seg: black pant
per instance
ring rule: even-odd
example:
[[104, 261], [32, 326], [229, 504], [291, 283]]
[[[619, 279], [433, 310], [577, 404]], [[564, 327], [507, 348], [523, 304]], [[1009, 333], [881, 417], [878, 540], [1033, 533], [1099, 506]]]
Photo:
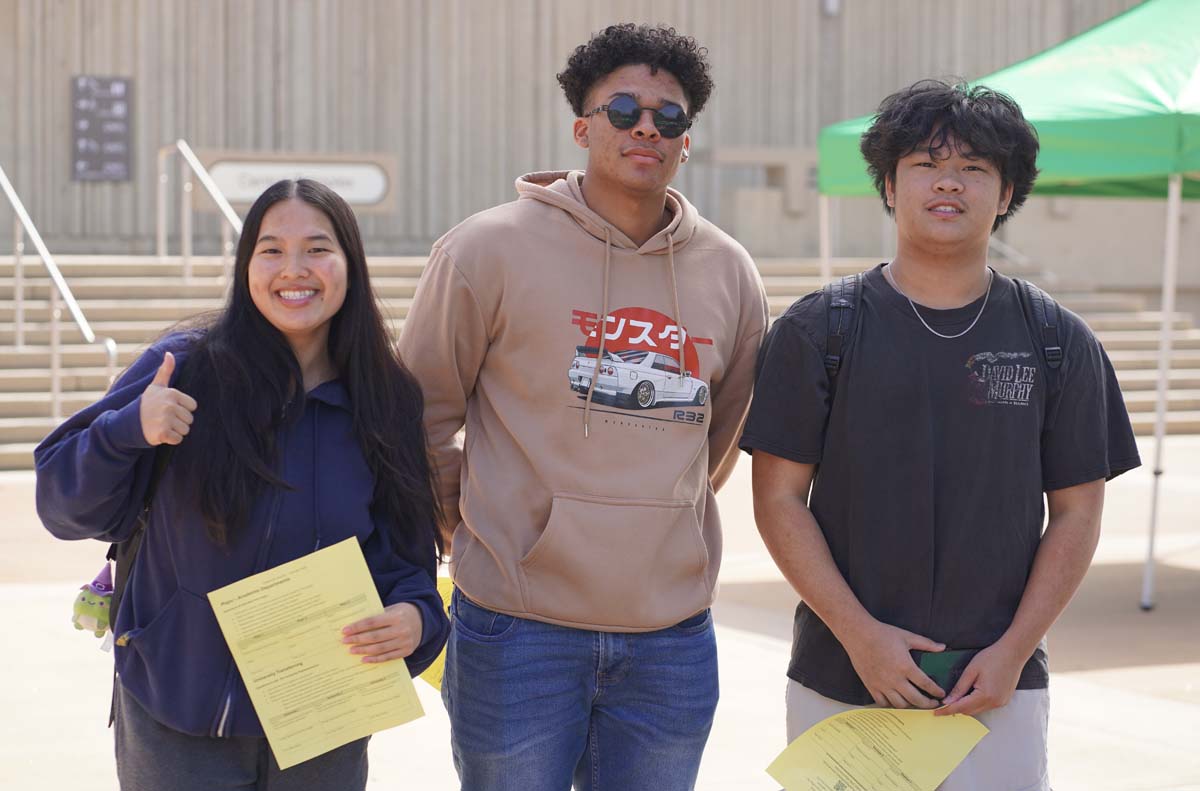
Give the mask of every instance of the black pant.
[[367, 749], [369, 737], [348, 744], [285, 770], [280, 770], [265, 737], [212, 738], [181, 733], [159, 723], [118, 683], [116, 691], [114, 732], [117, 772], [122, 791], [305, 791], [362, 791], [366, 786], [368, 763]]

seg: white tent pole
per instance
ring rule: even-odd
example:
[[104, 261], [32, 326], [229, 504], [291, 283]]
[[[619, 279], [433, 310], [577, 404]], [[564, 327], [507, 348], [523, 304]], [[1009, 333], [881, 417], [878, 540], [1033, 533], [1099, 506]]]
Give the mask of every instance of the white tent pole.
[[832, 248], [830, 210], [830, 197], [821, 193], [818, 197], [820, 276], [822, 283], [829, 283], [832, 279]]
[[1182, 190], [1182, 174], [1173, 174], [1169, 180], [1161, 307], [1162, 313], [1159, 350], [1157, 394], [1157, 408], [1155, 430], [1155, 451], [1147, 557], [1144, 570], [1140, 607], [1147, 611], [1154, 607], [1154, 578], [1155, 566], [1154, 553], [1161, 479], [1164, 471], [1162, 466], [1167, 414], [1170, 362], [1178, 267]]

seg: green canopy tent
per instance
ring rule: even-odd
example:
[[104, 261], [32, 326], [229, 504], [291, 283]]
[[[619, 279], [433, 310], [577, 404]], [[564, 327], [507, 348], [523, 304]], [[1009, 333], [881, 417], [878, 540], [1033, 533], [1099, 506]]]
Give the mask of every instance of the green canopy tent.
[[[1144, 610], [1153, 607], [1154, 552], [1171, 346], [1171, 318], [1174, 313], [1179, 251], [1179, 228], [1182, 198], [1200, 199], [1200, 3], [1196, 0], [1150, 0], [1082, 34], [1030, 58], [975, 81], [1013, 96], [1038, 131], [1041, 147], [1035, 195], [1156, 198], [1167, 197], [1166, 243], [1162, 282], [1162, 320], [1159, 350], [1155, 460], [1148, 549], [1141, 604]], [[829, 260], [828, 197], [877, 195], [857, 146], [872, 117], [865, 116], [823, 128], [818, 139], [822, 258]]]

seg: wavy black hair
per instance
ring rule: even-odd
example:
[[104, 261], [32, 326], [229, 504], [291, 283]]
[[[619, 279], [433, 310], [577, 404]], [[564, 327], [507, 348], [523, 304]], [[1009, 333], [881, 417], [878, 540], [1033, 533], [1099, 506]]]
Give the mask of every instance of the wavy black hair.
[[707, 58], [708, 50], [698, 45], [694, 38], [680, 34], [672, 27], [624, 23], [609, 26], [573, 51], [564, 70], [556, 76], [576, 116], [581, 118], [586, 111], [584, 105], [589, 91], [596, 83], [622, 66], [645, 63], [655, 75], [660, 68], [674, 76], [681, 86], [688, 101], [687, 113], [690, 118], [696, 117], [704, 107], [714, 87]]
[[889, 214], [894, 210], [887, 205], [886, 180], [895, 178], [898, 160], [926, 146], [931, 157], [947, 155], [951, 146], [960, 147], [965, 153], [989, 161], [999, 170], [1004, 188], [1013, 185], [1013, 194], [1006, 213], [996, 217], [992, 231], [1000, 227], [1024, 202], [1033, 187], [1038, 171], [1036, 165], [1039, 143], [1036, 131], [1025, 118], [1019, 106], [1011, 97], [983, 86], [972, 86], [960, 81], [952, 83], [933, 79], [920, 81], [883, 99], [871, 125], [861, 138], [860, 149], [868, 164], [868, 170]]
[[196, 481], [195, 501], [213, 541], [223, 545], [245, 525], [255, 501], [270, 486], [287, 487], [275, 472], [275, 439], [280, 428], [303, 415], [304, 388], [299, 364], [287, 340], [258, 310], [250, 294], [248, 271], [265, 213], [275, 204], [290, 199], [301, 200], [322, 212], [330, 221], [347, 263], [347, 290], [343, 304], [331, 320], [327, 344], [330, 358], [350, 397], [353, 432], [374, 478], [372, 513], [385, 525], [396, 553], [423, 566], [432, 553], [444, 550], [437, 526], [440, 511], [422, 418], [423, 400], [419, 385], [397, 357], [369, 280], [365, 252], [355, 216], [346, 201], [319, 181], [283, 180], [269, 187], [251, 206], [238, 243], [230, 293], [224, 308], [203, 322], [179, 374], [178, 388], [198, 401], [194, 429], [176, 451], [182, 479]]

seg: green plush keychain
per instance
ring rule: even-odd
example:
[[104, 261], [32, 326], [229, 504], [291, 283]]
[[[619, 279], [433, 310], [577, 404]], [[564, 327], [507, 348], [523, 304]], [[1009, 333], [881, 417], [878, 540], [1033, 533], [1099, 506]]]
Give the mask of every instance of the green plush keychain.
[[110, 628], [112, 596], [113, 592], [111, 565], [106, 562], [104, 567], [92, 582], [82, 586], [74, 602], [72, 621], [76, 630], [89, 630], [98, 638], [103, 638]]

